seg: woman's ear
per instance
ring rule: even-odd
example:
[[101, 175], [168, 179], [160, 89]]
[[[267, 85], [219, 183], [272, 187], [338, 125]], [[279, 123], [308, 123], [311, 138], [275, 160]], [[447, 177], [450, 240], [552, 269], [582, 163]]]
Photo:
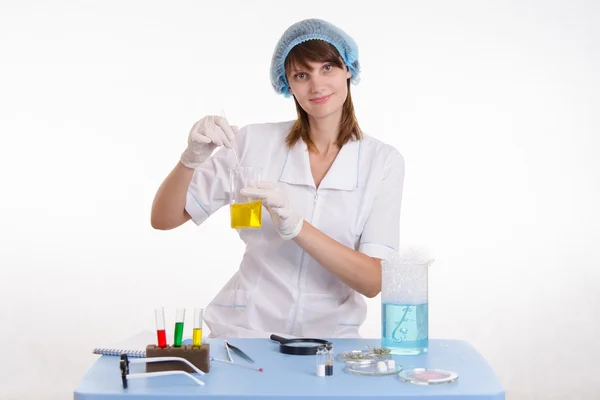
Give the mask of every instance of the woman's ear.
[[347, 75], [347, 79], [350, 79], [352, 77], [352, 73], [350, 71], [348, 66], [344, 64], [345, 67], [347, 72], [346, 77]]

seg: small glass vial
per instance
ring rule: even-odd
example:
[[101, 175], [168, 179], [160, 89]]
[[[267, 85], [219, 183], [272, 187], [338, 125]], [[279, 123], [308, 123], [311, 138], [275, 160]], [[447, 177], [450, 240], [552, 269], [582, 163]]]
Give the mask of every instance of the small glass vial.
[[333, 344], [329, 342], [325, 346], [325, 352], [326, 350], [325, 359], [325, 375], [328, 376], [332, 376], [333, 374], [333, 369], [334, 355]]
[[320, 346], [317, 348], [316, 357], [316, 372], [317, 376], [322, 377], [323, 377], [327, 374], [325, 374], [326, 368], [326, 350], [325, 346]]

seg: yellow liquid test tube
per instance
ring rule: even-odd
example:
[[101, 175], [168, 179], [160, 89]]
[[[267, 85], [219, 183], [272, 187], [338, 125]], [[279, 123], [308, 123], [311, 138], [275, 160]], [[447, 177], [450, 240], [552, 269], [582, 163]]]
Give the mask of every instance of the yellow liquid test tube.
[[192, 345], [195, 346], [201, 346], [202, 342], [202, 337], [203, 315], [203, 308], [194, 308], [194, 319]]

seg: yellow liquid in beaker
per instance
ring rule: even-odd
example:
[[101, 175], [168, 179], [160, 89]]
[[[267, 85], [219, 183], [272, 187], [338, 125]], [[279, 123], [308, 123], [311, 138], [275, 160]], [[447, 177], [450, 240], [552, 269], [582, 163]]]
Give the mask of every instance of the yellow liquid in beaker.
[[254, 201], [254, 202], [234, 204], [230, 205], [231, 228], [235, 229], [254, 228], [260, 228], [262, 224], [261, 214], [262, 216], [262, 205], [261, 201]]

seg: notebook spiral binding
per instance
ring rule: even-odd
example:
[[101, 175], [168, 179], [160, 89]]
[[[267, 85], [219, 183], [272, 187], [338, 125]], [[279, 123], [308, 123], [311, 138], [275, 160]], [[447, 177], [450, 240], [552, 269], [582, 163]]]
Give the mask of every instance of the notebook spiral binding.
[[129, 357], [136, 358], [146, 358], [146, 350], [130, 350], [124, 349], [102, 348], [96, 348], [93, 350], [93, 354], [105, 355], [114, 356], [120, 356], [121, 354], [125, 354]]

